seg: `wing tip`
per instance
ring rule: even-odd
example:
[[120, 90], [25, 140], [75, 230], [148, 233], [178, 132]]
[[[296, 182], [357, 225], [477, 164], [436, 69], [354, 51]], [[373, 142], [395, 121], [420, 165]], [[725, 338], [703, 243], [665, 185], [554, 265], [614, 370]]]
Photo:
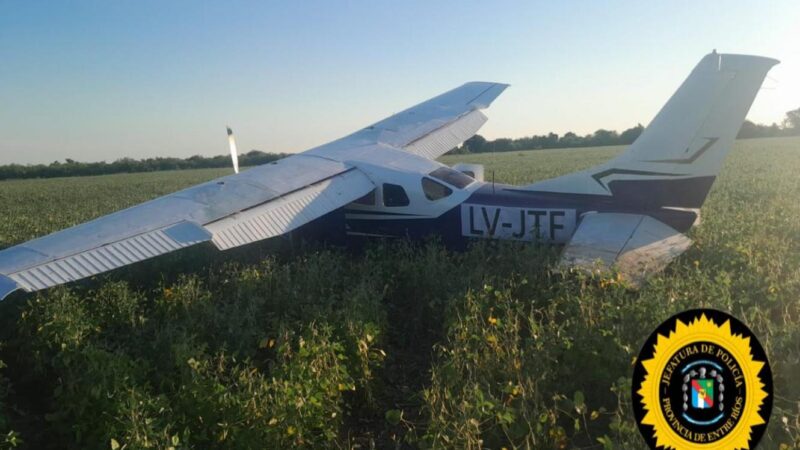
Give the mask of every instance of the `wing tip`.
[[465, 86], [470, 85], [483, 85], [487, 87], [494, 86], [499, 86], [506, 87], [510, 86], [510, 84], [492, 81], [473, 80], [465, 83]]
[[12, 279], [5, 275], [0, 274], [0, 301], [5, 299], [9, 295], [22, 287]]
[[474, 81], [465, 84], [464, 86], [475, 87], [481, 88], [481, 92], [468, 103], [476, 108], [483, 109], [488, 108], [492, 103], [504, 90], [510, 86], [509, 84], [494, 82], [478, 81]]

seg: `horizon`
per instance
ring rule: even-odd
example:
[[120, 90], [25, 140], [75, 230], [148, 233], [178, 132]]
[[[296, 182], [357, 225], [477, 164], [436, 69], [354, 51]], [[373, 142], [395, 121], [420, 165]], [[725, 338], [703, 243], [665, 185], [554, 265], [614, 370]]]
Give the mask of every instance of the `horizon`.
[[760, 54], [778, 59], [747, 118], [759, 124], [780, 123], [785, 113], [800, 106], [800, 50], [795, 46], [800, 3], [783, 0], [767, 8], [718, 2], [643, 5], [625, 0], [608, 5], [560, 5], [507, 2], [488, 4], [420, 3], [427, 14], [414, 13], [420, 8], [359, 2], [274, 5], [244, 2], [223, 6], [185, 2], [113, 4], [89, 2], [49, 5], [0, 3], [0, 56], [5, 63], [0, 74], [0, 164], [44, 164], [67, 159], [90, 162], [132, 158], [215, 156], [227, 153], [226, 124], [234, 128], [240, 148], [275, 153], [293, 153], [329, 142], [475, 78], [512, 84], [486, 113], [490, 120], [478, 133], [489, 139], [572, 132], [582, 136], [600, 129], [621, 131], [641, 123], [645, 127], [702, 56], [710, 52]]
[[[197, 157], [210, 159], [223, 158], [230, 164], [230, 152], [223, 150], [219, 153], [204, 155], [196, 154], [185, 156], [173, 156], [165, 155], [145, 156], [140, 158], [125, 156], [112, 160], [80, 160], [69, 157], [60, 160], [38, 163], [0, 163], [0, 167], [18, 165], [29, 166], [77, 163], [78, 164], [113, 164], [121, 160], [144, 161], [150, 159], [177, 159], [186, 160]], [[535, 147], [515, 150], [486, 151], [474, 153], [447, 153], [442, 156], [476, 155], [488, 153], [497, 154], [525, 151], [593, 149], [605, 147], [615, 147], [628, 146], [632, 144], [611, 143], [613, 144], [586, 145]], [[742, 137], [737, 137], [735, 141], [758, 139], [800, 139], [800, 136], [789, 134]], [[260, 154], [273, 156], [289, 155], [293, 153], [273, 152], [256, 148], [245, 150], [239, 150], [238, 156], [242, 157], [255, 152]], [[501, 136], [491, 139], [487, 139], [487, 143], [500, 139], [508, 139], [515, 140], [547, 135], [549, 133], [543, 133], [538, 135], [525, 135], [514, 138], [508, 138]], [[602, 127], [595, 131], [607, 131], [619, 134], [624, 131], [635, 129], [639, 125], [623, 130], [612, 130]], [[584, 135], [576, 134], [580, 138], [590, 138], [596, 133], [588, 133]], [[240, 167], [254, 167], [258, 165], [242, 165], [240, 160]], [[569, 131], [564, 134], [559, 134], [557, 138], [562, 139]], [[777, 125], [773, 124], [755, 124], [763, 126]], [[479, 132], [475, 136], [484, 136]]]

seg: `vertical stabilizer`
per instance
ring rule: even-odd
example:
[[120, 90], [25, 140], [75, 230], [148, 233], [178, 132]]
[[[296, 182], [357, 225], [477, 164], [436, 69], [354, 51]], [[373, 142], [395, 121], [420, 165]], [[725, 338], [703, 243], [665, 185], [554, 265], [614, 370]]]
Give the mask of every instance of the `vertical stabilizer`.
[[779, 61], [758, 56], [713, 53], [704, 56], [691, 73], [634, 143], [622, 154], [610, 161], [594, 168], [526, 186], [525, 190], [605, 195], [614, 196], [634, 204], [652, 207], [666, 206], [696, 208], [701, 206], [730, 149], [752, 103], [769, 69]]

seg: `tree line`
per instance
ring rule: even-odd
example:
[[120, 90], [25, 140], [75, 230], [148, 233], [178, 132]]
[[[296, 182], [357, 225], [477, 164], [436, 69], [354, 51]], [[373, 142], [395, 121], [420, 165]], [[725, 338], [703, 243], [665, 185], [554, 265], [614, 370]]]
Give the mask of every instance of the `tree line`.
[[[632, 144], [644, 130], [643, 125], [639, 124], [637, 126], [627, 129], [620, 133], [610, 130], [600, 129], [590, 134], [581, 136], [569, 131], [562, 136], [552, 132], [545, 135], [534, 135], [516, 139], [500, 138], [493, 140], [488, 140], [480, 135], [476, 135], [464, 142], [462, 146], [449, 152], [454, 154], [519, 151], [524, 150], [589, 147]], [[757, 124], [748, 120], [744, 122], [737, 135], [737, 139], [789, 136], [800, 136], [800, 108], [787, 112], [781, 125], [774, 123], [770, 125]]]
[[[124, 158], [111, 162], [78, 162], [71, 159], [45, 164], [26, 165], [14, 164], [0, 166], [0, 180], [13, 179], [100, 175], [109, 174], [207, 168], [223, 168], [231, 166], [230, 156], [222, 155], [210, 157], [196, 155], [188, 158], [163, 157], [140, 159]], [[612, 130], [600, 129], [590, 134], [581, 136], [569, 131], [561, 136], [552, 132], [545, 135], [534, 135], [515, 139], [503, 138], [488, 140], [480, 135], [475, 135], [448, 153], [454, 154], [497, 152], [561, 148], [573, 148], [618, 145], [629, 145], [635, 141], [645, 128], [640, 124], [619, 133]], [[746, 119], [736, 137], [740, 139], [787, 136], [800, 136], [800, 108], [786, 113], [786, 117], [780, 125], [776, 123], [769, 125], [757, 124]], [[240, 166], [252, 166], [264, 164], [288, 156], [281, 153], [268, 153], [257, 150], [253, 150], [239, 156]]]
[[461, 147], [452, 150], [451, 154], [495, 152], [560, 148], [570, 148], [621, 145], [632, 144], [645, 128], [639, 123], [637, 126], [625, 130], [621, 133], [611, 130], [600, 129], [591, 134], [580, 136], [570, 131], [561, 136], [552, 132], [545, 135], [534, 135], [515, 139], [503, 138], [488, 140], [480, 135], [475, 135], [463, 143]]
[[[17, 164], [4, 165], [0, 166], [0, 180], [28, 178], [47, 178], [77, 176], [102, 175], [109, 174], [191, 169], [232, 167], [231, 158], [227, 155], [219, 155], [211, 157], [197, 155], [186, 158], [162, 157], [141, 159], [123, 158], [109, 163], [104, 161], [98, 162], [79, 162], [68, 158], [63, 162], [58, 161], [48, 164], [25, 165]], [[255, 149], [247, 153], [239, 155], [239, 166], [256, 166], [280, 159], [288, 155], [280, 153], [266, 153]]]

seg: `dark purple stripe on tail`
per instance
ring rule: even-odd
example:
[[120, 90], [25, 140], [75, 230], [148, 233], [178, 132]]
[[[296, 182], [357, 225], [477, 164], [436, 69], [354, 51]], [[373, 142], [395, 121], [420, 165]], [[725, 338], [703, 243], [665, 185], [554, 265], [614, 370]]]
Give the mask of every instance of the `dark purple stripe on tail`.
[[653, 180], [615, 180], [608, 183], [610, 189], [614, 197], [615, 203], [651, 209], [665, 206], [689, 208], [697, 208], [701, 207], [715, 179], [714, 175], [674, 180], [665, 179]]

